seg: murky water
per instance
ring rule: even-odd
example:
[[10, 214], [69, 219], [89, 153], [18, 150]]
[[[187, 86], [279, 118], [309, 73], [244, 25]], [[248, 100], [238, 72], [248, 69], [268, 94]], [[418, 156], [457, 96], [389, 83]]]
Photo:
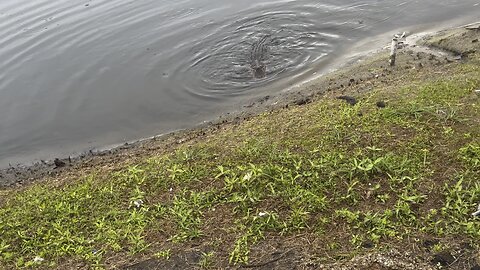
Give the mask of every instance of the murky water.
[[[120, 143], [191, 126], [214, 117], [255, 96], [266, 95], [304, 79], [338, 57], [359, 40], [398, 28], [419, 24], [437, 22], [480, 14], [480, 0], [363, 0], [299, 0], [295, 1], [241, 0], [47, 0], [0, 0], [0, 166], [79, 153], [93, 148]], [[265, 38], [260, 57], [263, 73], [256, 77], [252, 60], [252, 49]]]

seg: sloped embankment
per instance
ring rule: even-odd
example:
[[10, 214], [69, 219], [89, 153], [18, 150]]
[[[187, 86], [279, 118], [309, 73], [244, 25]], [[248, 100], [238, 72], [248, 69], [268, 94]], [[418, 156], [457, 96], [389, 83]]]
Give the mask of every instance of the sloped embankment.
[[[439, 265], [456, 269], [478, 269], [479, 257], [480, 220], [471, 216], [480, 201], [480, 97], [473, 91], [480, 88], [480, 51], [478, 30], [452, 30], [425, 40], [425, 44], [451, 50], [455, 45], [462, 56], [455, 60], [405, 49], [399, 53], [397, 67], [387, 67], [387, 53], [381, 53], [347, 69], [325, 77], [309, 90], [312, 95], [298, 102], [237, 122], [208, 127], [185, 134], [183, 139], [171, 137], [159, 142], [151, 141], [141, 150], [133, 150], [107, 162], [85, 163], [25, 188], [2, 191], [0, 215], [0, 265], [7, 269], [28, 266], [42, 268], [73, 269], [106, 268], [143, 269], [232, 268], [289, 269], [433, 269]], [[339, 95], [349, 96], [348, 101], [337, 99]]]

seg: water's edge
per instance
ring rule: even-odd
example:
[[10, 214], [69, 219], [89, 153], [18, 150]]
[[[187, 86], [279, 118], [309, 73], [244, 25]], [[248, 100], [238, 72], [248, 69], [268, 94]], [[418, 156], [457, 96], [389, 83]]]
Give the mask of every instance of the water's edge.
[[[275, 95], [269, 95], [253, 99], [246, 103], [240, 104], [232, 111], [224, 113], [214, 120], [200, 123], [191, 127], [121, 144], [106, 146], [102, 148], [94, 149], [76, 156], [60, 156], [54, 160], [42, 161], [31, 164], [11, 164], [7, 167], [0, 169], [0, 188], [19, 186], [30, 183], [45, 176], [54, 175], [75, 166], [93, 166], [98, 158], [102, 163], [109, 159], [115, 159], [121, 156], [130, 156], [129, 152], [150, 152], [155, 143], [165, 141], [173, 144], [180, 143], [197, 136], [203, 135], [211, 130], [220, 129], [223, 123], [237, 123], [263, 112], [282, 108], [294, 104], [300, 105], [309, 102], [311, 95], [322, 95], [325, 89], [313, 89], [328, 75], [331, 79], [337, 73], [353, 65], [359, 61], [363, 61], [385, 51], [391, 32], [378, 37], [376, 44], [382, 44], [374, 49], [370, 48], [362, 53], [358, 50], [351, 54], [344, 57], [349, 61], [342, 61], [343, 65], [332, 68], [329, 72], [300, 84], [294, 85]], [[427, 29], [421, 26], [422, 32], [413, 35], [417, 41], [421, 36], [433, 34], [440, 31], [438, 27]], [[457, 20], [452, 28], [463, 27], [465, 22], [459, 24]], [[365, 44], [359, 43], [358, 46], [365, 48]]]

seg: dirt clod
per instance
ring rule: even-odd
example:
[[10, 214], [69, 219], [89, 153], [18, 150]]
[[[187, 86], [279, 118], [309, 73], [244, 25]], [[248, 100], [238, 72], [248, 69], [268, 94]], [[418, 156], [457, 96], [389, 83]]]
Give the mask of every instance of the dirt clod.
[[65, 162], [57, 158], [54, 160], [54, 162], [55, 166], [59, 168], [62, 167], [63, 167], [67, 164]]
[[363, 243], [362, 246], [362, 247], [366, 249], [370, 249], [374, 247], [376, 245], [371, 241], [367, 241]]
[[433, 259], [431, 261], [433, 265], [439, 265], [445, 267], [450, 265], [454, 263], [455, 261], [455, 259], [451, 253], [447, 251], [443, 251], [434, 255]]
[[353, 97], [349, 96], [340, 96], [336, 98], [338, 99], [345, 100], [348, 104], [352, 105], [352, 106], [357, 104], [357, 100]]
[[311, 102], [311, 99], [307, 97], [302, 98], [295, 101], [295, 103], [296, 105], [301, 106], [307, 104]]
[[428, 249], [432, 248], [435, 245], [439, 243], [439, 242], [440, 241], [436, 240], [427, 239], [423, 241], [423, 247], [427, 248]]
[[383, 101], [378, 101], [376, 104], [377, 107], [380, 108], [385, 108], [386, 107], [386, 103]]

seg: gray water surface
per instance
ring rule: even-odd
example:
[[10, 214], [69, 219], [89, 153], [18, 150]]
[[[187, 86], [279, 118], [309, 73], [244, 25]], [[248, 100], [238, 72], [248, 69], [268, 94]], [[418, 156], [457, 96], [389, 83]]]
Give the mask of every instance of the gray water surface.
[[[23, 163], [80, 153], [91, 149], [120, 143], [188, 127], [213, 118], [253, 97], [265, 95], [281, 90], [282, 86], [297, 83], [323, 68], [360, 40], [399, 28], [426, 23], [433, 23], [480, 14], [480, 0], [363, 0], [300, 0], [294, 1], [236, 0], [0, 0], [0, 165]], [[265, 66], [265, 76], [253, 76], [251, 64], [252, 46], [264, 37], [268, 37], [268, 51], [262, 61]]]

